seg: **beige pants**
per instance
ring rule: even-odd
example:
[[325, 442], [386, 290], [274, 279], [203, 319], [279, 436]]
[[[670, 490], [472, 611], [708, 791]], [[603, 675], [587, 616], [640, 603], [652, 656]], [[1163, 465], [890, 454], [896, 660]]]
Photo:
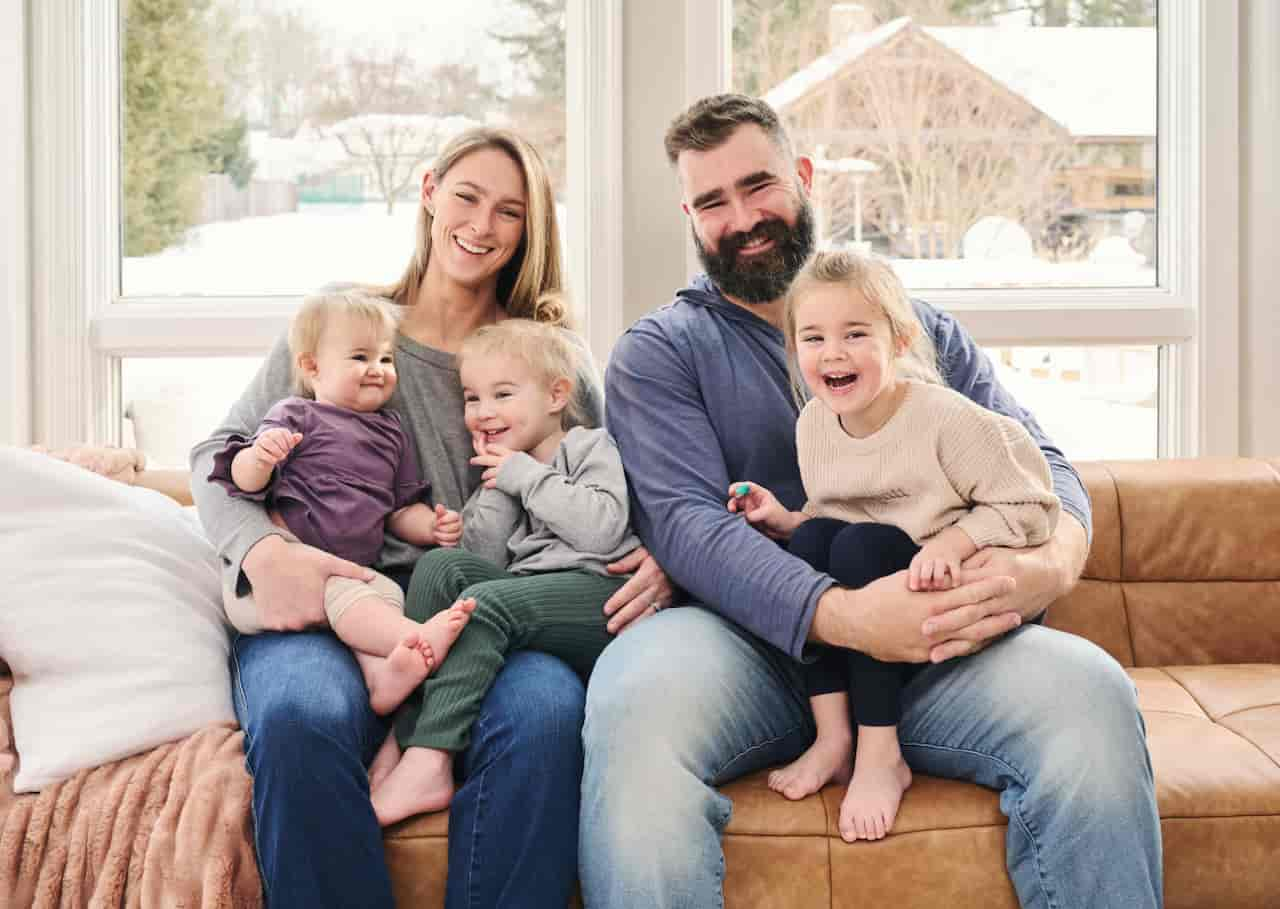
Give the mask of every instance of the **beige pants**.
[[[374, 572], [374, 578], [368, 582], [332, 575], [325, 585], [324, 608], [331, 628], [335, 628], [340, 618], [352, 604], [367, 596], [375, 595], [403, 614], [404, 598], [401, 588], [393, 581], [380, 573]], [[233, 586], [223, 586], [224, 609], [229, 623], [242, 634], [256, 634], [264, 631], [252, 593], [237, 597]], [[298, 539], [287, 532], [284, 537], [294, 543]]]

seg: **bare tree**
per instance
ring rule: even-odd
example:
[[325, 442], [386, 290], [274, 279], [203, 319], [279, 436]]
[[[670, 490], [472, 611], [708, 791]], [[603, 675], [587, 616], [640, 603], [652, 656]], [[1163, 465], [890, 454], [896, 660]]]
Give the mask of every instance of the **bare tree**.
[[266, 126], [274, 136], [292, 136], [303, 121], [314, 113], [323, 96], [320, 86], [325, 83], [318, 77], [330, 66], [331, 56], [320, 31], [312, 26], [301, 11], [292, 9], [278, 10], [268, 9], [259, 13], [249, 30], [250, 66], [254, 89]]
[[442, 117], [426, 114], [365, 114], [345, 119], [331, 126], [328, 131], [338, 140], [349, 157], [362, 165], [372, 177], [389, 215], [393, 212], [394, 202], [421, 177], [423, 166], [435, 157], [440, 148], [455, 135], [478, 124], [469, 118], [453, 115]]
[[[1000, 215], [1021, 223], [1036, 236], [1064, 193], [1055, 177], [1066, 162], [1072, 146], [1064, 128], [919, 29], [909, 25], [838, 77], [829, 79], [788, 111], [788, 121], [807, 149], [825, 143], [827, 157], [852, 157], [873, 161], [880, 168], [867, 182], [863, 216], [914, 257], [958, 257], [964, 232], [982, 216]], [[833, 236], [850, 230], [854, 194], [849, 176], [828, 174], [819, 189]]]

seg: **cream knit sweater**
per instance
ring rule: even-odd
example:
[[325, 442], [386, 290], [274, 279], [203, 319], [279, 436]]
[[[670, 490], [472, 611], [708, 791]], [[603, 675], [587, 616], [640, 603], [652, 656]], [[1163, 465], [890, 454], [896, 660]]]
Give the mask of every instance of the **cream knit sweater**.
[[1020, 423], [990, 411], [949, 388], [911, 380], [898, 411], [876, 433], [861, 439], [847, 435], [833, 412], [818, 399], [808, 402], [797, 423], [798, 458], [807, 499], [804, 512], [812, 517], [830, 517], [853, 523], [872, 522], [896, 525], [919, 544], [955, 523], [980, 547], [999, 546], [1020, 548], [1044, 543], [1054, 530], [1060, 511], [1059, 499], [1053, 494], [1050, 469], [1040, 450]]

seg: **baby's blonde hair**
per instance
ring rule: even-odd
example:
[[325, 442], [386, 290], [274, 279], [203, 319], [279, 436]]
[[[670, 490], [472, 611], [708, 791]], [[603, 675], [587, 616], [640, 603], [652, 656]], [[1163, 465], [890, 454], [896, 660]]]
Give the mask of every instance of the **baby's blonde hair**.
[[394, 339], [398, 324], [384, 301], [360, 291], [341, 291], [314, 295], [306, 298], [292, 321], [288, 338], [293, 368], [294, 386], [299, 395], [314, 398], [314, 392], [300, 365], [300, 358], [305, 354], [315, 356], [324, 333], [339, 317], [358, 323], [363, 322], [378, 333], [380, 339]]
[[796, 277], [787, 294], [785, 308], [785, 335], [794, 395], [802, 407], [805, 399], [805, 387], [798, 371], [796, 340], [796, 311], [803, 298], [818, 286], [837, 285], [856, 293], [881, 312], [889, 323], [891, 339], [895, 346], [904, 344], [904, 351], [895, 361], [895, 366], [908, 377], [936, 384], [944, 384], [937, 365], [937, 354], [932, 339], [923, 329], [915, 314], [905, 288], [887, 260], [878, 256], [847, 250], [817, 252]]
[[561, 415], [562, 429], [590, 425], [577, 394], [577, 378], [581, 365], [581, 358], [567, 331], [552, 324], [521, 318], [514, 318], [480, 328], [464, 340], [457, 355], [459, 369], [468, 360], [499, 354], [513, 357], [526, 365], [538, 379], [548, 385], [562, 378], [569, 383], [568, 402]]

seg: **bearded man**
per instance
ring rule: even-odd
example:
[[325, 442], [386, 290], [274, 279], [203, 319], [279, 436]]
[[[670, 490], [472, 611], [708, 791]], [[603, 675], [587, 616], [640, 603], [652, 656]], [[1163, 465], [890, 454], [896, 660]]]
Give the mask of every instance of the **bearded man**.
[[915, 312], [934, 341], [945, 381], [972, 400], [1022, 422], [1049, 460], [1064, 515], [1050, 541], [1034, 549], [984, 549], [964, 564], [964, 584], [945, 591], [911, 592], [902, 571], [858, 589], [845, 589], [749, 526], [725, 507], [729, 483], [747, 478], [770, 489], [793, 511], [805, 502], [793, 436], [798, 409], [791, 393], [783, 334], [783, 295], [812, 250], [811, 160], [796, 155], [774, 111], [758, 99], [724, 94], [699, 101], [673, 121], [665, 142], [706, 275], [631, 328], [614, 349], [606, 379], [608, 427], [619, 443], [633, 496], [633, 521], [642, 541], [688, 598], [684, 608], [665, 609], [635, 624], [603, 653], [587, 693], [580, 872], [587, 907], [711, 907], [721, 905], [724, 862], [720, 839], [733, 807], [716, 787], [744, 774], [795, 759], [814, 739], [814, 726], [798, 664], [817, 642], [858, 650], [881, 660], [925, 665], [902, 691], [899, 732], [903, 754], [913, 771], [997, 788], [1008, 817], [1007, 865], [1023, 907], [1160, 906], [1161, 848], [1152, 774], [1134, 687], [1118, 664], [1093, 644], [1037, 623], [1047, 606], [1074, 586], [1086, 558], [1091, 521], [1089, 498], [1070, 463], [999, 383], [985, 354], [953, 318], [917, 301]]

